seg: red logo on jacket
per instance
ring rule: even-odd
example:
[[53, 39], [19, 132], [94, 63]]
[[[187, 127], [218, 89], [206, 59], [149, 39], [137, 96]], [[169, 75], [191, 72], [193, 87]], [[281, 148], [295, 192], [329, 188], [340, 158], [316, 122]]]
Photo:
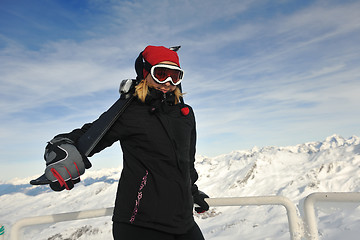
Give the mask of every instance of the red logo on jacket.
[[187, 116], [188, 115], [190, 111], [188, 107], [184, 107], [181, 109], [181, 113], [185, 116]]

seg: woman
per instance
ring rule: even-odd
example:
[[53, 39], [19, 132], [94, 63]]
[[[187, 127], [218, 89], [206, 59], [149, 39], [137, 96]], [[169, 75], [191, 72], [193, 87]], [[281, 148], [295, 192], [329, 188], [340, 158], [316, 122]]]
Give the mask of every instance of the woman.
[[[195, 119], [192, 108], [181, 101], [181, 92], [179, 85], [182, 80], [183, 75], [178, 56], [176, 52], [162, 46], [147, 46], [136, 61], [136, 68], [138, 83], [133, 94], [137, 97], [114, 124], [92, 152], [90, 156], [112, 145], [115, 141], [120, 141], [123, 153], [123, 168], [119, 182], [113, 217], [113, 235], [115, 240], [122, 239], [132, 239], [181, 240], [199, 240], [204, 238], [193, 217], [193, 205], [195, 201], [200, 207], [194, 209], [198, 212], [206, 211], [209, 207], [203, 199], [209, 197], [200, 191], [195, 184], [198, 175], [194, 167], [196, 138]], [[75, 160], [70, 162], [75, 165], [76, 174], [72, 173], [65, 167], [70, 176], [65, 179], [56, 161], [49, 164], [45, 172], [48, 179], [53, 178], [52, 189], [56, 190], [71, 189], [75, 183], [80, 181], [80, 175], [85, 171], [81, 163], [75, 164]], [[51, 147], [58, 142], [76, 143], [77, 139], [92, 125], [86, 123], [81, 129], [77, 129], [67, 134], [58, 135], [49, 144], [45, 158], [50, 158]], [[88, 160], [83, 157], [84, 161]]]

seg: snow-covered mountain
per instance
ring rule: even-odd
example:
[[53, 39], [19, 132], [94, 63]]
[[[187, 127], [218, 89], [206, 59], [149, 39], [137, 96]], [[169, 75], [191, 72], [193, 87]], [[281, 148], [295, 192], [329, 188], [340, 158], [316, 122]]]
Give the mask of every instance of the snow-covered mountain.
[[[242, 150], [211, 158], [203, 156], [197, 156], [196, 167], [199, 173], [198, 187], [212, 197], [234, 197], [276, 195], [281, 195], [287, 197], [297, 205], [301, 214], [302, 202], [307, 195], [314, 192], [360, 192], [360, 139], [356, 135], [347, 139], [337, 135], [333, 135], [320, 142], [313, 142], [301, 144], [295, 146], [254, 148], [250, 150]], [[26, 217], [109, 207], [113, 206], [119, 176], [122, 168], [117, 169], [105, 169], [98, 171], [87, 171], [82, 180], [73, 190], [57, 193], [44, 186], [40, 187], [31, 186], [27, 183], [32, 177], [25, 179], [17, 179], [0, 183], [0, 224], [5, 225], [9, 234], [9, 229], [13, 223], [22, 218]], [[285, 208], [278, 206], [246, 206], [244, 207], [212, 207], [207, 213], [195, 215], [197, 221], [207, 239], [219, 240], [252, 239], [289, 239], [289, 232]], [[111, 216], [94, 219], [66, 222], [43, 226], [29, 227], [24, 230], [25, 239], [47, 240], [100, 239], [111, 239]], [[357, 239], [360, 233], [360, 207], [356, 204], [316, 204], [319, 223], [319, 231], [321, 239]]]

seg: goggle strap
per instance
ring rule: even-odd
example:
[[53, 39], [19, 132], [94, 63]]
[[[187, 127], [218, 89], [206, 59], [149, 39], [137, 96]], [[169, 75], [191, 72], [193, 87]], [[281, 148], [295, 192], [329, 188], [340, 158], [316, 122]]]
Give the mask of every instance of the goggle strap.
[[135, 62], [135, 69], [139, 79], [140, 80], [144, 78], [143, 73], [143, 69], [150, 73], [151, 68], [152, 66], [149, 62], [144, 59], [142, 53], [144, 52], [141, 52], [137, 58]]
[[140, 53], [135, 62], [135, 69], [137, 74], [137, 78], [140, 78], [137, 80], [140, 80], [144, 78], [143, 73], [143, 71], [144, 65], [142, 53], [144, 52], [140, 52]]
[[144, 65], [143, 65], [145, 70], [150, 73], [150, 71], [152, 67], [152, 66], [149, 62], [144, 59]]

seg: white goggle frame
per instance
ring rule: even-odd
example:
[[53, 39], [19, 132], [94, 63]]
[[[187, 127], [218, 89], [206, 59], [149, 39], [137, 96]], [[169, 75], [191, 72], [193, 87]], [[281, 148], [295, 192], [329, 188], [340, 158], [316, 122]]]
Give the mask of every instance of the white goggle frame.
[[[183, 78], [184, 72], [180, 67], [174, 65], [166, 64], [158, 64], [153, 66], [152, 66], [150, 70], [150, 73], [152, 77], [157, 83], [162, 84], [166, 83], [167, 82], [171, 82], [172, 85], [176, 85], [175, 86], [180, 84]], [[180, 71], [179, 78], [179, 79], [175, 84], [173, 80], [170, 76], [168, 78], [163, 81], [161, 81], [155, 77], [155, 76], [154, 72], [157, 67], [161, 68], [165, 68], [169, 69], [178, 70]]]

